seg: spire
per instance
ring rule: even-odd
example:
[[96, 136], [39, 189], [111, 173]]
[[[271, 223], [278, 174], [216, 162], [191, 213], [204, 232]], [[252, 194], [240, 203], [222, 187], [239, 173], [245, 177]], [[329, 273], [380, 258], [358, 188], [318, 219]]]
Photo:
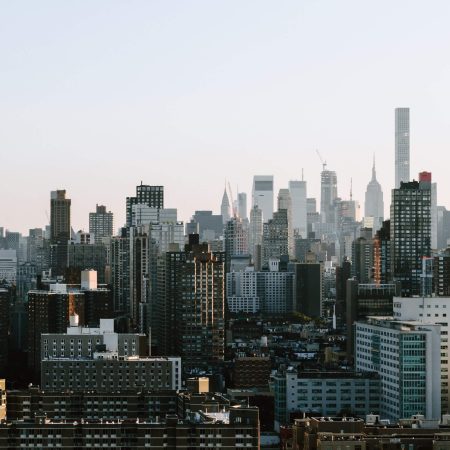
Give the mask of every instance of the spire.
[[350, 201], [354, 200], [353, 199], [353, 194], [352, 183], [352, 179], [351, 177], [350, 184]]
[[376, 181], [376, 176], [375, 159], [375, 154], [374, 152], [373, 159], [372, 176], [372, 181]]

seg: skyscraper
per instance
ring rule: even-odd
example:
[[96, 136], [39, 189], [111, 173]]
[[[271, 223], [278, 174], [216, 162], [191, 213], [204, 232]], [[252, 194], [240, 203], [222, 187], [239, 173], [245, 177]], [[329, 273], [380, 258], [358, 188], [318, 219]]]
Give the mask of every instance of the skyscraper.
[[89, 213], [89, 233], [94, 234], [94, 238], [96, 243], [101, 243], [102, 238], [109, 237], [113, 236], [113, 212], [106, 212], [106, 206], [100, 205], [96, 205], [96, 212]]
[[306, 181], [289, 181], [289, 190], [291, 198], [292, 206], [292, 227], [294, 231], [294, 234], [300, 235], [303, 239], [307, 238], [307, 186]]
[[230, 204], [226, 190], [225, 188], [224, 191], [221, 204], [221, 210], [222, 220], [224, 225], [229, 221], [231, 216], [230, 213]]
[[430, 256], [431, 246], [431, 173], [424, 172], [419, 175], [419, 181], [402, 182], [399, 189], [393, 189], [392, 194], [390, 234], [391, 240], [391, 268], [393, 276], [393, 281], [402, 281], [402, 296], [421, 295], [422, 258]]
[[126, 225], [131, 227], [132, 223], [132, 215], [133, 205], [139, 204], [143, 204], [148, 206], [152, 208], [163, 209], [164, 207], [164, 186], [157, 186], [143, 185], [141, 181], [141, 185], [136, 186], [136, 197], [126, 197]]
[[400, 182], [408, 182], [410, 179], [410, 121], [409, 108], [396, 108], [395, 111], [395, 185], [396, 189], [400, 188]]
[[245, 192], [242, 192], [238, 193], [238, 213], [239, 217], [243, 220], [247, 220], [247, 195]]
[[274, 198], [273, 175], [255, 175], [254, 177], [252, 195], [252, 206], [258, 206], [262, 210], [263, 218], [263, 222], [267, 222], [268, 220], [272, 219], [274, 206]]
[[288, 215], [288, 213], [286, 209], [281, 209], [273, 214], [273, 218], [266, 222], [263, 226], [262, 253], [262, 267], [268, 267], [269, 259], [274, 258], [279, 258], [284, 255], [289, 255]]
[[384, 207], [383, 194], [381, 186], [376, 177], [375, 159], [374, 157], [372, 172], [372, 178], [367, 187], [365, 197], [365, 217], [373, 217], [373, 221], [374, 225], [373, 232], [375, 233], [381, 227], [384, 217]]
[[51, 264], [53, 272], [53, 275], [63, 275], [67, 264], [67, 254], [68, 242], [71, 236], [71, 200], [66, 197], [66, 191], [64, 190], [51, 191], [50, 214], [50, 237], [52, 249], [52, 259]]
[[261, 265], [261, 250], [263, 230], [262, 211], [259, 207], [255, 205], [252, 208], [250, 212], [250, 221], [249, 244], [249, 251], [252, 256], [253, 263], [256, 267], [256, 270], [259, 270]]
[[321, 206], [320, 210], [321, 218], [321, 222], [329, 224], [335, 224], [335, 201], [337, 198], [337, 176], [335, 171], [323, 170], [321, 173]]
[[237, 217], [233, 217], [225, 224], [224, 235], [226, 259], [226, 272], [230, 271], [232, 257], [238, 257], [248, 255], [249, 246], [248, 243], [248, 228], [241, 218]]
[[198, 244], [198, 235], [189, 235], [189, 242], [184, 251], [168, 252], [161, 256], [158, 261], [158, 298], [155, 312], [158, 317], [156, 333], [160, 352], [164, 354], [173, 354], [182, 356], [183, 367], [192, 368], [205, 367], [223, 360], [224, 356], [225, 277], [225, 252], [210, 252], [207, 244]]

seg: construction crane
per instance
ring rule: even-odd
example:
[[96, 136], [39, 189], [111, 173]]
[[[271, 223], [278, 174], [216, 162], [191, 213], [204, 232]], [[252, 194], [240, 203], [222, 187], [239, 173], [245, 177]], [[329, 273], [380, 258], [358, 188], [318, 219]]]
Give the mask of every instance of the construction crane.
[[316, 151], [316, 152], [321, 162], [323, 167], [323, 171], [327, 170], [326, 169], [327, 163], [326, 160], [325, 162], [321, 155], [319, 151], [318, 150], [317, 148]]

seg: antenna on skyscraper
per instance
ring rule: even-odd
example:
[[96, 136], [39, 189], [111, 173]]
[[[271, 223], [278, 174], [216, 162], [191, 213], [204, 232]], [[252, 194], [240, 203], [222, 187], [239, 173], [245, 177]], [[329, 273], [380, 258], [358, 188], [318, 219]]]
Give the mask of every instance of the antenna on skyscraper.
[[350, 201], [352, 201], [352, 179], [351, 177], [350, 184]]

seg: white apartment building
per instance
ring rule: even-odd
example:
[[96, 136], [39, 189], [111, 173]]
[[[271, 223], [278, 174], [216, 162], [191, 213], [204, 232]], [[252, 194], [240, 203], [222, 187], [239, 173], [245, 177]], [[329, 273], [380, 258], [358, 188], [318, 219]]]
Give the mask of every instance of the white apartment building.
[[380, 413], [382, 419], [388, 419], [395, 422], [403, 418], [408, 418], [416, 414], [422, 414], [428, 419], [440, 419], [441, 415], [440, 343], [441, 339], [441, 325], [424, 323], [417, 321], [402, 321], [396, 320], [391, 317], [369, 317], [366, 322], [355, 322], [355, 370], [360, 371], [375, 371], [379, 373], [381, 380]]
[[450, 312], [450, 297], [394, 297], [393, 302], [393, 310], [394, 318], [398, 320], [412, 320], [421, 322], [439, 324], [441, 327], [441, 342], [440, 346], [441, 350], [441, 401], [442, 413], [447, 413], [450, 403], [449, 383], [450, 381], [449, 362], [448, 339]]

